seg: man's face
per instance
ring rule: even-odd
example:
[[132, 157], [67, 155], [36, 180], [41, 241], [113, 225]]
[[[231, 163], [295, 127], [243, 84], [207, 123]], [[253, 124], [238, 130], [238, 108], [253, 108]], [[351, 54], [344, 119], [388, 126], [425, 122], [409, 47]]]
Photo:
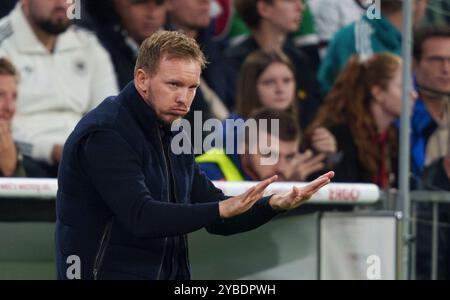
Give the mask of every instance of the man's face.
[[422, 51], [422, 56], [420, 60], [415, 62], [415, 71], [418, 83], [423, 87], [443, 93], [450, 93], [450, 38], [440, 37], [428, 38], [423, 44]]
[[0, 75], [0, 122], [4, 122], [10, 124], [15, 113], [16, 109], [16, 103], [17, 93], [16, 80], [14, 76], [8, 75]]
[[[279, 138], [273, 135], [267, 134], [267, 141], [271, 141], [269, 146], [258, 149], [258, 154], [249, 154], [248, 156], [250, 168], [257, 176], [259, 181], [270, 177], [274, 175], [278, 175], [278, 180], [283, 181], [287, 180], [284, 174], [286, 168], [298, 152], [299, 144], [299, 140], [289, 141], [280, 140]], [[278, 157], [278, 159], [274, 164], [266, 165], [261, 164], [261, 158]]]
[[258, 6], [260, 7], [259, 12], [263, 19], [265, 20], [281, 31], [287, 33], [295, 32], [299, 27], [301, 22], [301, 18], [305, 7], [302, 0], [272, 0], [272, 3], [268, 3], [264, 1], [259, 1], [260, 5]]
[[166, 19], [166, 11], [167, 13], [166, 5], [163, 0], [115, 0], [114, 3], [116, 12], [119, 15], [122, 26], [138, 44], [141, 44], [145, 39], [158, 30], [163, 27]]
[[142, 80], [145, 91], [144, 100], [155, 110], [157, 115], [160, 120], [167, 124], [183, 117], [188, 113], [200, 82], [201, 68], [198, 61], [184, 59], [163, 57], [160, 62], [155, 74], [151, 74], [145, 73], [145, 79]]
[[211, 0], [167, 0], [170, 17], [172, 22], [177, 25], [182, 27], [182, 29], [197, 30], [203, 29], [208, 27], [210, 23], [210, 16]]
[[28, 18], [31, 22], [33, 26], [37, 26], [41, 30], [51, 35], [57, 35], [65, 32], [71, 23], [67, 15], [67, 12], [71, 4], [68, 4], [66, 0], [22, 0], [24, 11]]

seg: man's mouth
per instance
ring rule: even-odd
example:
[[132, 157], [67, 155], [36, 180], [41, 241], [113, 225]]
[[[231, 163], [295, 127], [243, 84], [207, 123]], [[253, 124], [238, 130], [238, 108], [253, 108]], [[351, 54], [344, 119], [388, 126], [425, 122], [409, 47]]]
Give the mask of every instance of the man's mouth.
[[185, 108], [173, 108], [169, 111], [172, 113], [176, 115], [184, 115], [188, 113], [188, 110]]

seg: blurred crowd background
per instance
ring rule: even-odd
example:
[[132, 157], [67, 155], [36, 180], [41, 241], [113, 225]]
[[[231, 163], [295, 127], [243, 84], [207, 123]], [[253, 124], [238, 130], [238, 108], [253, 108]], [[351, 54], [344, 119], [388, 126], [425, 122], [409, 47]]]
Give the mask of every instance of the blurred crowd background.
[[[231, 154], [220, 147], [209, 149], [196, 158], [202, 169], [212, 180], [257, 181], [277, 173], [283, 181], [307, 181], [328, 170], [336, 171], [335, 182], [361, 182], [376, 183], [384, 192], [397, 187], [399, 132], [402, 92], [402, 0], [96, 0], [73, 1], [72, 5], [65, 0], [1, 0], [0, 8], [0, 174], [4, 177], [56, 178], [65, 140], [81, 117], [107, 97], [114, 95], [133, 80], [135, 60], [141, 43], [154, 32], [161, 29], [182, 31], [199, 42], [209, 62], [187, 119], [193, 123], [194, 111], [202, 111], [203, 120], [214, 117], [224, 123], [223, 137], [226, 143], [232, 141], [235, 148], [249, 149], [249, 138], [239, 139], [239, 128], [227, 128], [227, 120], [280, 119], [280, 129], [277, 134], [268, 127], [266, 135], [279, 141], [279, 160], [275, 165], [266, 166], [259, 163], [264, 151], [253, 154]], [[412, 75], [414, 84], [410, 89], [411, 109], [411, 188], [416, 189], [450, 191], [450, 2], [442, 0], [413, 0], [414, 46]], [[445, 253], [450, 245], [450, 233], [447, 226], [440, 229], [440, 253]], [[440, 278], [450, 278], [450, 258], [443, 254], [440, 258]], [[424, 278], [430, 277], [427, 261], [418, 259], [418, 273]], [[441, 203], [441, 222], [450, 222], [450, 207]], [[418, 239], [429, 239], [429, 226], [419, 226]], [[424, 204], [418, 211], [420, 218], [430, 219], [430, 208]], [[418, 247], [419, 258], [428, 255], [431, 249]], [[191, 131], [193, 136], [208, 133]]]

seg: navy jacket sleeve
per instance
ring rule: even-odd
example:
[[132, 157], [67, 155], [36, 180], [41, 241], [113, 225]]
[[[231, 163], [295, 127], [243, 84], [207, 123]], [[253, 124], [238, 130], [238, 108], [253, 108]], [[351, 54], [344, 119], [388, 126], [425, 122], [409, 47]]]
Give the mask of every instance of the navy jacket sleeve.
[[104, 202], [110, 209], [117, 220], [135, 236], [152, 238], [179, 235], [189, 233], [218, 222], [220, 218], [217, 202], [211, 202], [191, 204], [176, 204], [160, 202], [153, 199], [144, 181], [140, 157], [120, 135], [111, 131], [93, 132], [80, 142], [79, 153], [85, 171]]
[[[248, 211], [241, 215], [227, 219], [221, 219], [210, 225], [206, 226], [207, 231], [210, 233], [224, 235], [230, 235], [245, 232], [256, 228], [266, 223], [278, 214], [269, 204], [270, 196], [261, 199]], [[223, 197], [222, 191], [221, 193], [200, 169], [199, 165], [195, 162], [194, 181], [190, 199], [194, 202], [219, 201], [229, 197]], [[215, 191], [216, 196], [211, 196], [215, 193], [212, 191]]]

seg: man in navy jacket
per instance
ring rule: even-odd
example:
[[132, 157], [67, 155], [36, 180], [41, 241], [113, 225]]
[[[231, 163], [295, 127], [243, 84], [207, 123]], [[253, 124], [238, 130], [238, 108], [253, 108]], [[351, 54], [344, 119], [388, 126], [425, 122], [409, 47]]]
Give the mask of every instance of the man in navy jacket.
[[171, 149], [172, 132], [169, 124], [188, 113], [200, 81], [200, 73], [205, 64], [205, 58], [195, 41], [181, 33], [161, 31], [148, 38], [141, 47], [136, 65], [135, 78], [118, 96], [109, 98], [82, 119], [66, 142], [59, 172], [57, 203], [56, 249], [58, 279], [190, 279], [190, 271], [186, 234], [205, 227], [211, 233], [226, 235], [247, 231], [266, 223], [279, 212], [298, 207], [320, 188], [329, 183], [334, 173], [325, 174], [303, 189], [294, 188], [288, 193], [261, 198], [266, 187], [276, 180], [275, 176], [260, 183], [240, 196], [227, 197], [200, 172], [192, 154], [175, 155]]

